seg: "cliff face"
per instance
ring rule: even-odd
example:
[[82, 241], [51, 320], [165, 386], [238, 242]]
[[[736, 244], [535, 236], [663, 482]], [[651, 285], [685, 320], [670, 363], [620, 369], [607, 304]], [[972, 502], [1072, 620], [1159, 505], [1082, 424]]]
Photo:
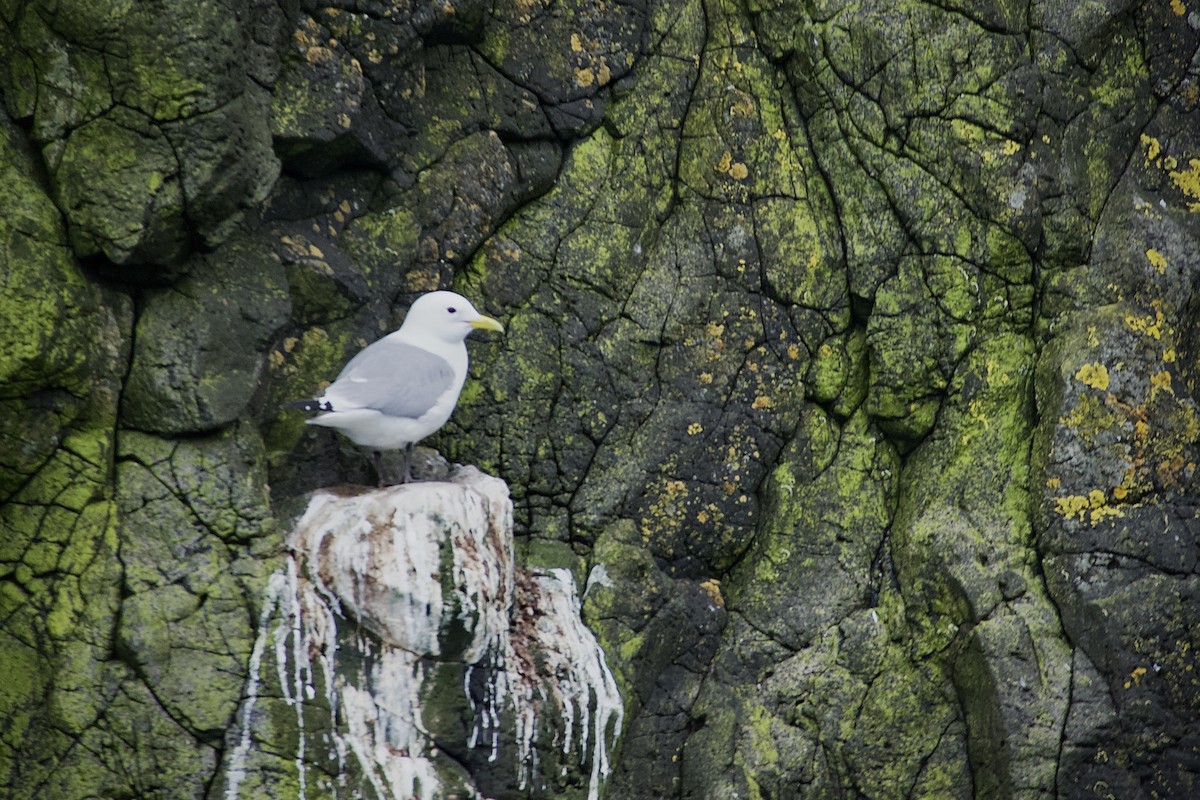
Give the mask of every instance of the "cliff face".
[[[0, 642], [0, 783], [12, 798], [428, 796], [789, 797], [1185, 797], [1200, 793], [1198, 385], [1200, 350], [1199, 12], [1185, 2], [1012, 4], [663, 2], [659, 3], [94, 3], [0, 2]], [[309, 495], [370, 476], [358, 453], [276, 408], [332, 377], [349, 354], [393, 327], [415, 293], [451, 285], [508, 325], [508, 336], [472, 342], [472, 374], [454, 420], [431, 444], [506, 481], [518, 539], [486, 581], [460, 564], [453, 532], [430, 533], [434, 550], [351, 548], [352, 570], [319, 545], [333, 529], [349, 536], [387, 495]], [[444, 602], [419, 646], [393, 627], [409, 617], [357, 604], [370, 572], [384, 604]], [[548, 706], [524, 721], [503, 667], [527, 656]], [[440, 577], [422, 589], [377, 582], [431, 565]], [[592, 649], [521, 649], [540, 636]], [[500, 603], [488, 614], [468, 608], [482, 591]]]

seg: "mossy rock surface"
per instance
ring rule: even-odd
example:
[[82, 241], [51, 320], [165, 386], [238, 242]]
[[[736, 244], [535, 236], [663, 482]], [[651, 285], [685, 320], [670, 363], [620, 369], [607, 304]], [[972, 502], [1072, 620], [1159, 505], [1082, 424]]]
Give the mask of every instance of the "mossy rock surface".
[[[454, 287], [508, 329], [470, 340], [471, 372], [452, 422], [425, 443], [509, 482], [524, 565], [570, 569], [627, 707], [603, 797], [1193, 797], [1197, 787], [1200, 488], [1200, 138], [1195, 11], [1185, 2], [1050, 5], [674, 0], [656, 4], [579, 2], [352, 4], [45, 2], [0, 5], [0, 540], [0, 791], [15, 798], [164, 797], [371, 797], [380, 788], [311, 743], [338, 724], [337, 709], [293, 702], [258, 634], [289, 513], [312, 488], [374, 480], [358, 450], [279, 404], [314, 395], [358, 349], [396, 328], [419, 292]], [[551, 789], [495, 780], [507, 797], [586, 792], [585, 764]], [[464, 710], [442, 698], [431, 708], [442, 736], [459, 728]], [[263, 664], [257, 705], [246, 704], [253, 658]], [[466, 768], [446, 772], [446, 793], [470, 788]]]

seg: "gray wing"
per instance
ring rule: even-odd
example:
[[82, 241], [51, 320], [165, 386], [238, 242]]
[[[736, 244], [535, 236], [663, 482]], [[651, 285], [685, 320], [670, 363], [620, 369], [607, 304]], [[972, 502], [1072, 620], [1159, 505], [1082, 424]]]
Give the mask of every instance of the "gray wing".
[[416, 346], [385, 339], [368, 346], [347, 363], [336, 380], [324, 393], [336, 412], [347, 407], [375, 409], [391, 416], [417, 418], [424, 414], [453, 383], [455, 377], [453, 369], [445, 359]]

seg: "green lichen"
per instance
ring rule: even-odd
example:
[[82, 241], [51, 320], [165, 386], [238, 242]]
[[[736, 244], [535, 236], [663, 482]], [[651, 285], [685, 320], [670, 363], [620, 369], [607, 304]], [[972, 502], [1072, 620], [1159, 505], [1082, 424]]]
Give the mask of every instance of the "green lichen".
[[521, 563], [533, 569], [566, 569], [571, 572], [580, 590], [587, 585], [587, 571], [585, 562], [567, 543], [558, 541], [549, 541], [539, 538], [532, 538], [520, 544], [519, 559]]
[[[1054, 750], [1069, 703], [1070, 652], [1062, 640], [1058, 612], [1047, 595], [1029, 556], [1033, 506], [1029, 493], [1030, 385], [1033, 378], [1033, 347], [1026, 337], [1006, 335], [988, 340], [971, 352], [951, 385], [951, 401], [940, 417], [938, 430], [910, 456], [894, 530], [896, 547], [894, 555], [914, 632], [914, 650], [945, 663], [963, 697], [976, 792], [1009, 791], [1015, 775], [1052, 775], [1055, 768]], [[1016, 681], [1031, 687], [1027, 703], [1006, 702], [1001, 687]]]
[[[113, 675], [106, 661], [119, 591], [119, 567], [116, 561], [118, 521], [110, 489], [119, 376], [123, 371], [122, 342], [127, 336], [127, 305], [93, 286], [67, 255], [61, 219], [35, 180], [31, 159], [11, 127], [0, 125], [6, 158], [0, 171], [10, 189], [0, 201], [0, 263], [20, 264], [20, 269], [0, 269], [0, 304], [11, 321], [0, 334], [0, 379], [8, 391], [0, 407], [0, 434], [5, 442], [2, 475], [0, 566], [4, 589], [0, 596], [0, 653], [10, 668], [0, 703], [0, 714], [11, 721], [0, 748], [0, 772], [6, 786], [41, 787], [51, 794], [63, 779], [71, 790], [54, 796], [81, 797], [103, 779], [100, 767], [82, 767], [78, 747], [106, 706]], [[95, 736], [82, 749], [97, 745]]]
[[280, 79], [272, 91], [271, 122], [272, 134], [283, 142], [281, 155], [286, 159], [302, 157], [311, 150], [321, 151], [321, 146], [350, 133], [362, 106], [364, 83], [361, 65], [346, 53], [326, 47], [326, 40], [303, 35], [295, 40], [300, 51], [285, 62]]
[[[882, 443], [860, 412], [843, 427], [820, 411], [804, 415], [795, 440], [786, 450], [769, 483], [763, 523], [753, 551], [729, 580], [729, 601], [759, 628], [794, 646], [806, 643], [817, 631], [857, 605], [865, 588], [858, 582], [868, 576], [890, 518], [899, 465], [891, 448]], [[799, 614], [799, 603], [807, 610]]]
[[[912, 480], [898, 514], [897, 528], [902, 546], [898, 563], [906, 580], [920, 581], [923, 588], [913, 594], [937, 598], [935, 587], [940, 584], [957, 597], [964, 587], [966, 603], [979, 602], [981, 587], [990, 581], [998, 560], [1022, 563], [1031, 527], [1028, 491], [1025, 481], [1029, 437], [1028, 386], [1032, 378], [1032, 349], [1027, 339], [1013, 335], [990, 340], [972, 352], [953, 384], [961, 388], [942, 418], [941, 433], [917, 452], [906, 476], [906, 483]], [[964, 537], [965, 552], [951, 559], [968, 571], [946, 582], [946, 557], [930, 556], [945, 551], [946, 543], [937, 541], [945, 534]], [[987, 560], [972, 565], [974, 549], [980, 548]], [[926, 463], [937, 466], [928, 475], [920, 472]], [[971, 517], [963, 517], [955, 508], [972, 509]], [[990, 453], [983, 462], [974, 456], [979, 451]], [[950, 612], [956, 600], [940, 610], [940, 614]], [[990, 538], [998, 533], [1004, 537], [999, 542]], [[960, 624], [966, 618], [950, 616]]]
[[[181, 229], [183, 196], [177, 176], [180, 170], [169, 142], [162, 133], [131, 112], [117, 109], [74, 130], [50, 167], [57, 200], [71, 221], [71, 243], [77, 253], [84, 256], [103, 254], [117, 263], [125, 262], [144, 240], [152, 244], [155, 253], [165, 261], [177, 259], [186, 249], [185, 232]], [[108, 177], [103, 183], [92, 179], [97, 172]]]
[[606, 661], [616, 680], [620, 694], [628, 706], [637, 695], [637, 681], [644, 673], [636, 670], [635, 665], [654, 655], [652, 648], [659, 640], [653, 628], [647, 629], [645, 623], [665, 599], [667, 583], [648, 550], [640, 541], [640, 536], [632, 523], [624, 522], [609, 527], [597, 542], [593, 555], [593, 568], [602, 567], [604, 577], [589, 586], [582, 603], [582, 616], [606, 654]]
[[847, 418], [857, 410], [865, 398], [868, 390], [868, 360], [866, 331], [859, 327], [855, 327], [846, 333], [832, 338], [819, 346], [813, 356], [804, 382], [807, 398], [829, 409], [839, 418]]
[[0, 272], [0, 302], [4, 303], [6, 324], [0, 334], [0, 382], [10, 389], [8, 397], [24, 394], [41, 385], [46, 376], [54, 376], [73, 394], [83, 394], [90, 347], [78, 346], [95, 336], [101, 311], [99, 295], [71, 260], [58, 209], [31, 176], [34, 172], [29, 154], [25, 151], [15, 130], [8, 125], [0, 125], [0, 147], [13, 156], [0, 163], [0, 176], [10, 188], [3, 201], [4, 211], [0, 218], [0, 263], [25, 265], [23, 269], [8, 268]]
[[[261, 351], [273, 339], [291, 311], [282, 268], [278, 260], [258, 242], [236, 239], [214, 254], [198, 258], [186, 277], [169, 290], [147, 290], [138, 321], [129, 376], [126, 381], [122, 412], [124, 424], [145, 431], [170, 433], [201, 432], [229, 424], [243, 413], [255, 390], [263, 362]], [[171, 333], [183, 324], [191, 331], [186, 343]]]
[[280, 546], [267, 501], [262, 441], [251, 426], [241, 425], [213, 437], [174, 441], [132, 432], [121, 435], [117, 479], [122, 528], [120, 559], [123, 598], [113, 648], [131, 668], [127, 690], [134, 699], [149, 691], [157, 702], [138, 711], [126, 708], [119, 724], [156, 733], [164, 753], [192, 753], [187, 763], [162, 771], [162, 787], [171, 778], [193, 786], [197, 780], [211, 780], [216, 752], [200, 743], [231, 728], [246, 680], [245, 669], [256, 633], [252, 627], [258, 595]]
[[[367, 214], [354, 220], [344, 236], [343, 245], [364, 274], [369, 286], [374, 289], [383, 281], [379, 273], [395, 270], [397, 266], [409, 261], [416, 246], [419, 230], [412, 212], [402, 207], [394, 206], [380, 212]], [[423, 287], [430, 290], [436, 287]]]
[[871, 384], [867, 399], [868, 410], [889, 434], [911, 442], [930, 432], [943, 395], [947, 389], [950, 373], [974, 340], [982, 285], [977, 270], [969, 263], [953, 257], [936, 257], [928, 259], [904, 259], [897, 276], [880, 287], [866, 333], [870, 352]]

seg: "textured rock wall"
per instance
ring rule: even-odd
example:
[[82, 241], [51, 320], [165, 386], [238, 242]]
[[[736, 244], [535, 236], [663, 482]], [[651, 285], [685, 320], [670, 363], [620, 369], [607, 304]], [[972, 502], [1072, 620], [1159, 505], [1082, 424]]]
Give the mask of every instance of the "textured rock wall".
[[[276, 407], [311, 391], [358, 348], [396, 326], [414, 293], [452, 285], [509, 326], [507, 338], [472, 343], [473, 374], [454, 420], [431, 444], [510, 483], [522, 565], [594, 577], [582, 613], [607, 653], [625, 704], [624, 730], [605, 791], [609, 797], [1185, 797], [1200, 793], [1200, 687], [1197, 682], [1200, 395], [1200, 137], [1199, 10], [1185, 0], [1101, 3], [663, 2], [148, 3], [0, 1], [0, 676], [0, 785], [10, 797], [223, 797], [270, 578], [283, 564], [283, 532], [301, 494], [369, 475], [357, 452]], [[264, 759], [240, 796], [297, 794], [295, 765]], [[294, 714], [275, 720], [281, 742], [298, 737]]]

